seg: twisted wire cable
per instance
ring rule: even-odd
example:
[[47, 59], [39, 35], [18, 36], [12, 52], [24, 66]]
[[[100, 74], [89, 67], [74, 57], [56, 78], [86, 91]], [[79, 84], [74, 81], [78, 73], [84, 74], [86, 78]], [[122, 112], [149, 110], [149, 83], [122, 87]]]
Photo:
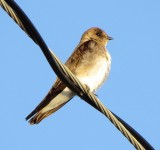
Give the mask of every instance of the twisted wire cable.
[[13, 10], [6, 2], [5, 0], [0, 0], [0, 4], [1, 6], [8, 14], [19, 26], [32, 40], [36, 43], [36, 42], [32, 36], [33, 35], [28, 34], [28, 33], [20, 19], [19, 19], [17, 15]]
[[[79, 96], [83, 99], [88, 103], [105, 115], [115, 126], [130, 142], [136, 149], [141, 150], [146, 150], [144, 149], [150, 150], [154, 150], [154, 148], [142, 137], [131, 127], [120, 118], [105, 107], [95, 95], [84, 85], [78, 80], [66, 66], [62, 64], [52, 51], [48, 49], [48, 46], [47, 49], [50, 53], [51, 57], [47, 59], [51, 66], [52, 66], [51, 63], [55, 62], [57, 67], [52, 67], [60, 79], [72, 90]], [[18, 10], [18, 14], [17, 11], [12, 7], [19, 6], [12, 0], [0, 0], [0, 4], [1, 6], [8, 14], [21, 28], [34, 42], [40, 46], [42, 50], [42, 52], [44, 47], [44, 50], [46, 45], [42, 46], [41, 47], [39, 41], [42, 40], [42, 42], [44, 42], [40, 35], [39, 35], [38, 39], [34, 34], [36, 30], [36, 28], [33, 34], [32, 31], [34, 31], [29, 29], [31, 28], [26, 25], [32, 25], [33, 30], [35, 28], [32, 24], [31, 22], [27, 22], [23, 20], [22, 21], [22, 16], [20, 17], [19, 18], [19, 13], [23, 10]], [[28, 17], [26, 16], [27, 15], [23, 16], [23, 17]], [[61, 73], [57, 73], [58, 71]], [[28, 20], [31, 21], [27, 18]], [[24, 11], [23, 14], [24, 15]]]

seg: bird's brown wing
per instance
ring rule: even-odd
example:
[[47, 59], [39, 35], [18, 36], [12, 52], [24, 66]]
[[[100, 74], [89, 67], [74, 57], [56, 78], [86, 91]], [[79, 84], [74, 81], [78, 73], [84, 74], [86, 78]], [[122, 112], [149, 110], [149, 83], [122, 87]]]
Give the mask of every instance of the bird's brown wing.
[[[47, 105], [51, 102], [50, 101], [54, 99], [59, 93], [63, 91], [66, 86], [58, 77], [55, 83], [52, 87], [51, 89], [46, 96], [40, 103], [26, 118], [27, 121], [29, 119], [41, 110]], [[86, 41], [88, 42], [82, 43], [82, 44], [77, 46], [77, 47], [70, 57], [69, 58], [65, 64], [72, 73], [74, 74], [75, 71], [78, 63], [83, 59], [83, 56], [86, 51], [88, 51], [88, 46], [90, 41]], [[54, 112], [63, 106], [64, 104], [58, 107], [53, 110], [51, 110], [45, 114], [44, 113], [43, 118], [39, 118], [39, 122], [40, 121], [45, 117], [46, 117], [50, 114]], [[29, 122], [32, 123], [32, 120]], [[34, 122], [33, 123], [34, 125]]]
[[56, 84], [53, 85], [55, 86], [53, 86], [45, 97], [35, 109], [25, 118], [27, 120], [31, 118], [33, 116], [39, 111], [45, 107], [45, 106], [49, 104], [50, 101], [54, 98], [62, 91], [64, 91], [62, 90], [66, 87], [65, 84], [58, 79], [56, 80]]

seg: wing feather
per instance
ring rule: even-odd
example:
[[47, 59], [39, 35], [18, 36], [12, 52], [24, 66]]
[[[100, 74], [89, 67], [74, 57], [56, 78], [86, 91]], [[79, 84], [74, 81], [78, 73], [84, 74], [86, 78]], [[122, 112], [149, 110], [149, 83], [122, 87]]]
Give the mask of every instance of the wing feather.
[[[30, 124], [39, 123], [42, 119], [46, 117], [60, 108], [65, 104], [60, 104], [62, 105], [58, 107], [53, 109], [48, 112], [41, 114], [40, 113], [41, 110], [45, 107], [60, 93], [66, 88], [66, 86], [58, 77], [55, 83], [50, 90], [43, 100], [40, 103], [26, 118], [26, 120], [30, 119], [31, 117]], [[90, 41], [88, 41], [81, 44], [79, 44], [75, 50], [66, 62], [65, 64], [68, 69], [74, 74], [76, 70], [77, 64], [78, 66], [79, 61], [82, 61], [84, 53], [88, 50], [88, 42]], [[34, 118], [31, 118], [32, 116]], [[36, 120], [38, 121], [35, 121]]]

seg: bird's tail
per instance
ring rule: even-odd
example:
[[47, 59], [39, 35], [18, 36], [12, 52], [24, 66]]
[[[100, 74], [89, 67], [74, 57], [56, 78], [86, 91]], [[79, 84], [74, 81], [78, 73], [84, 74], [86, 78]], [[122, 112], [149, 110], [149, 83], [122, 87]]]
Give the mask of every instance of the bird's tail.
[[54, 92], [55, 93], [49, 93], [39, 105], [26, 117], [26, 120], [30, 119], [29, 122], [29, 123], [33, 125], [33, 124], [37, 124], [45, 118], [53, 113], [59, 109], [63, 106], [69, 101], [72, 99], [75, 94], [70, 89], [66, 88], [64, 90], [59, 93], [58, 94]]
[[55, 112], [67, 103], [68, 101], [64, 103], [46, 112], [40, 111], [33, 117], [29, 120], [29, 122], [31, 125], [38, 124], [40, 122], [45, 118]]

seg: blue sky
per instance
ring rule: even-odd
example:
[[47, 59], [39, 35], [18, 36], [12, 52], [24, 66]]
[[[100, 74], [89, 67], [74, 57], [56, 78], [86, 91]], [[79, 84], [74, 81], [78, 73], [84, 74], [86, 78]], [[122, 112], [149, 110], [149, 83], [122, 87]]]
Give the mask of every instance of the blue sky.
[[[108, 108], [122, 118], [134, 128], [153, 145], [156, 149], [160, 149], [160, 119], [159, 115], [160, 97], [159, 93], [160, 85], [160, 43], [160, 28], [160, 12], [159, 8], [160, 4], [158, 0], [153, 1], [145, 0], [137, 1], [139, 0], [129, 1], [125, 0], [117, 1], [100, 0], [96, 2], [89, 0], [74, 1], [72, 0], [65, 2], [61, 0], [55, 2], [50, 0], [42, 1], [22, 1], [18, 0], [16, 1], [29, 17], [37, 28], [48, 45], [60, 59], [63, 63], [68, 58], [78, 43], [84, 31], [89, 28], [96, 26], [101, 28], [115, 39], [109, 43], [107, 47], [112, 57], [112, 68], [109, 78], [97, 93], [99, 98], [105, 105]], [[11, 150], [21, 150], [36, 149], [40, 150], [49, 149], [70, 149], [85, 150], [90, 149], [95, 150], [99, 149], [103, 150], [110, 149], [123, 149], [132, 150], [134, 148], [118, 130], [104, 116], [77, 97], [56, 113], [42, 121], [39, 125], [31, 126], [25, 121], [25, 117], [30, 113], [43, 98], [52, 85], [56, 77], [43, 55], [39, 47], [29, 38], [21, 30], [9, 17], [1, 8], [0, 11], [0, 21], [1, 25], [0, 32], [1, 47], [0, 64], [1, 73], [0, 76], [1, 105], [0, 114], [1, 121], [0, 126], [0, 141], [1, 139], [0, 149]]]

